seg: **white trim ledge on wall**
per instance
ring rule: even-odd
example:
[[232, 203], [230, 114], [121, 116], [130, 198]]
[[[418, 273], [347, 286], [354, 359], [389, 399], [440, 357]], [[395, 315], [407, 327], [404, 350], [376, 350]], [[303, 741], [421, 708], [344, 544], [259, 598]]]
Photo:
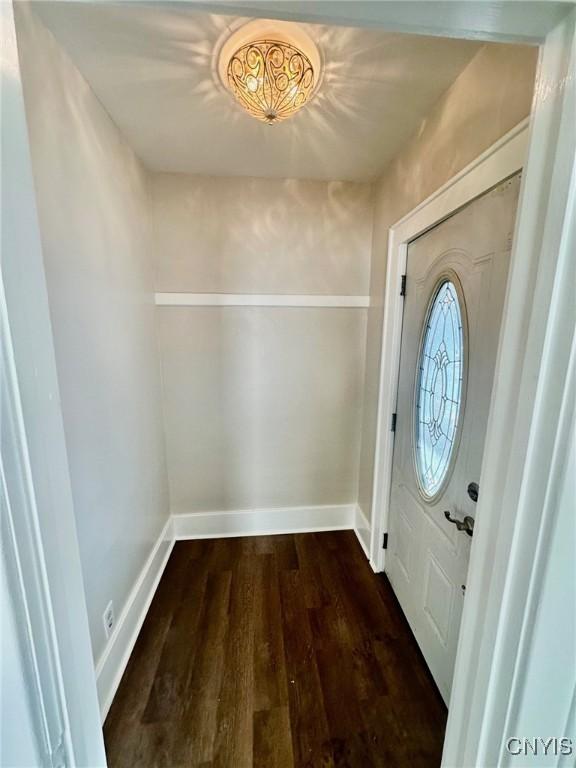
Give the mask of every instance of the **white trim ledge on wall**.
[[296, 295], [280, 294], [245, 294], [160, 292], [155, 294], [155, 302], [156, 306], [187, 307], [273, 307], [344, 308], [365, 308], [369, 307], [370, 296], [366, 295], [316, 295], [300, 294]]
[[144, 566], [133, 587], [105, 648], [96, 665], [96, 677], [102, 724], [104, 722], [132, 651], [174, 544], [174, 538], [172, 528], [172, 518], [168, 518]]

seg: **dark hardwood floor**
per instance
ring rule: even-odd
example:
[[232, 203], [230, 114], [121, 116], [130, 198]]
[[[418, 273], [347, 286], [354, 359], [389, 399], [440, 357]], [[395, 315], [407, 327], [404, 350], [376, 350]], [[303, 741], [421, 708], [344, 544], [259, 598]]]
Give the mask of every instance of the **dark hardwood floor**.
[[447, 713], [385, 576], [374, 576], [352, 531], [341, 532], [180, 542], [175, 545], [105, 724], [104, 732], [110, 768], [180, 767], [223, 768], [270, 768], [347, 766], [354, 768], [377, 766], [411, 768], [439, 766]]

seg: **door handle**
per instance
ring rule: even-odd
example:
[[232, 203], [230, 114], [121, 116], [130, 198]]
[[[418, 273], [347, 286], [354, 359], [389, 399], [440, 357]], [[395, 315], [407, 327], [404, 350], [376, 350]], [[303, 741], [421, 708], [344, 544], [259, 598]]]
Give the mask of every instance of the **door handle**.
[[474, 524], [474, 518], [468, 515], [463, 518], [463, 520], [459, 520], [455, 518], [452, 518], [449, 511], [445, 511], [444, 514], [447, 520], [455, 525], [459, 531], [465, 531], [469, 536], [473, 536]]

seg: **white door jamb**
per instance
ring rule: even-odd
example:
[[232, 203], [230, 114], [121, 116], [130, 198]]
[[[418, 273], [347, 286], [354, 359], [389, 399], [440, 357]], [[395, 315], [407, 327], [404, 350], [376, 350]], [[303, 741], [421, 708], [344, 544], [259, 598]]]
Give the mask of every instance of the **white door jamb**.
[[[529, 152], [525, 166], [497, 364], [480, 481], [480, 493], [442, 765], [446, 767], [511, 765], [515, 760], [505, 751], [506, 740], [513, 736], [514, 714], [525, 688], [525, 665], [549, 549], [549, 535], [560, 509], [556, 495], [570, 437], [574, 429], [576, 337], [576, 305], [574, 301], [576, 237], [576, 8], [567, 19], [548, 35], [541, 52], [532, 116]], [[559, 728], [570, 721], [567, 713]]]
[[[576, 273], [576, 8], [562, 22], [547, 35], [541, 50], [517, 220], [485, 446], [475, 530], [442, 762], [443, 767], [511, 765], [505, 742], [511, 736], [522, 695], [531, 634], [549, 551], [549, 534], [558, 513], [554, 483], [562, 472], [574, 419], [576, 340], [576, 312], [573, 293]], [[399, 222], [392, 237], [385, 302], [390, 302], [384, 325], [382, 369], [397, 371], [401, 325], [401, 305], [396, 295], [406, 256], [406, 222]], [[379, 438], [373, 518], [377, 526], [372, 538], [372, 566], [379, 571], [384, 561], [376, 550], [382, 529], [382, 511], [388, 503], [391, 444], [387, 419], [393, 411], [397, 378], [389, 378], [380, 389]], [[419, 232], [418, 210], [410, 215], [410, 237]]]
[[2, 173], [1, 219], [2, 223], [2, 254], [0, 290], [1, 359], [1, 502], [3, 543], [10, 588], [18, 618], [19, 640], [26, 660], [25, 671], [35, 718], [36, 738], [43, 755], [43, 766], [103, 768], [106, 763], [79, 553], [56, 368], [47, 291], [36, 206], [12, 3], [2, 2], [0, 8], [3, 43], [1, 63]]

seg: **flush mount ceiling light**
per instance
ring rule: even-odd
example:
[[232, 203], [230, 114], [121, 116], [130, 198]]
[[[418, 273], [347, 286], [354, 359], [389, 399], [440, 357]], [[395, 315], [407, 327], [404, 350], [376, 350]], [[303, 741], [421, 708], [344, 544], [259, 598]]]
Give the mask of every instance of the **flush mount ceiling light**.
[[318, 87], [321, 72], [319, 51], [311, 38], [297, 25], [285, 22], [271, 22], [258, 20], [245, 25], [235, 32], [223, 45], [219, 58], [219, 71], [221, 80], [237, 101], [250, 115], [270, 125], [275, 124], [293, 115], [309, 102]]

